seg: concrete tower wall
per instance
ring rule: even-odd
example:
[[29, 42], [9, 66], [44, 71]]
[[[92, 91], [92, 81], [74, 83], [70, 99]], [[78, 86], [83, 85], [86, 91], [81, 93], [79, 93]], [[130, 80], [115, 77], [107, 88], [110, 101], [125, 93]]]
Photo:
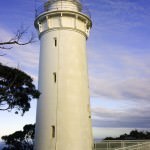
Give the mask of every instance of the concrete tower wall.
[[73, 12], [68, 10], [66, 11], [49, 12], [40, 15], [35, 21], [35, 25], [39, 32], [40, 39], [41, 45], [40, 57], [39, 76], [39, 89], [41, 93], [40, 100], [39, 98], [37, 110], [36, 134], [35, 139], [35, 150], [92, 150], [93, 141], [92, 137], [91, 124], [91, 118], [89, 97], [88, 76], [87, 70], [86, 49], [86, 40], [89, 33], [91, 22], [88, 17], [82, 14]]

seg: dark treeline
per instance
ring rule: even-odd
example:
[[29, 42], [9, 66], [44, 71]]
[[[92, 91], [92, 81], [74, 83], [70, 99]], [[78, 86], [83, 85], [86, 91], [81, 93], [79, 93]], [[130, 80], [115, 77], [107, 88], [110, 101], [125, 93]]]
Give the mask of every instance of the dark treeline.
[[2, 150], [33, 150], [34, 137], [35, 131], [35, 125], [29, 124], [30, 125], [26, 125], [23, 127], [23, 131], [17, 131], [12, 134], [8, 135], [2, 137], [2, 141], [3, 139], [6, 145]]
[[120, 135], [120, 136], [115, 138], [111, 137], [107, 137], [103, 140], [143, 140], [150, 139], [150, 132], [148, 131], [143, 131], [133, 130], [128, 134], [126, 134], [126, 133], [122, 135]]

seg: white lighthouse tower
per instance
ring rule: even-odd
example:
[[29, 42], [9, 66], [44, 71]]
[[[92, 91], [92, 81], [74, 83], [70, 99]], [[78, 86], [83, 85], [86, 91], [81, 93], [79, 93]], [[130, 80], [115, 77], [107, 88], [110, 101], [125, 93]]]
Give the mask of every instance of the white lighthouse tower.
[[40, 99], [38, 100], [37, 109], [36, 134], [35, 137], [35, 150], [93, 150], [93, 142], [91, 122], [90, 102], [89, 98], [89, 94], [88, 75], [87, 70], [86, 47], [86, 39], [88, 38], [90, 27], [91, 29], [92, 23], [90, 17], [84, 10], [79, 0], [49, 0], [44, 3], [43, 8], [42, 7], [38, 10], [35, 22], [35, 26], [39, 33], [40, 43], [40, 53], [39, 76], [39, 90], [41, 93]]

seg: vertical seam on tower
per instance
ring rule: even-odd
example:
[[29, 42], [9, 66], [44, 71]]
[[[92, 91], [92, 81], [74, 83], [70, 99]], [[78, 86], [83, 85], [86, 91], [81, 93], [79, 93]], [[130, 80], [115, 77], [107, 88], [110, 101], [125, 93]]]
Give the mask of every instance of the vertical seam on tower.
[[58, 30], [57, 34], [58, 38], [57, 51], [57, 70], [56, 68], [57, 72], [57, 84], [56, 82], [57, 86], [57, 96], [56, 109], [56, 137], [55, 146], [55, 150], [57, 150], [57, 144], [58, 130], [58, 106], [59, 98], [58, 93], [59, 79], [59, 59], [60, 51], [59, 47], [60, 37], [60, 31]]
[[56, 36], [57, 34], [57, 40], [58, 38], [57, 43], [57, 67], [56, 65], [57, 69], [56, 67], [57, 77], [57, 84], [56, 82], [57, 86], [56, 84], [57, 92], [57, 96], [56, 101], [57, 99], [56, 106], [56, 137], [55, 146], [55, 150], [57, 150], [57, 144], [58, 140], [57, 142], [58, 136], [58, 112], [59, 114], [58, 109], [58, 105], [59, 101], [58, 103], [59, 99], [58, 91], [59, 87], [59, 55], [60, 51], [59, 47], [60, 39], [60, 34], [59, 36], [60, 32], [58, 29]]
[[[90, 98], [90, 94], [89, 94], [88, 95], [88, 102], [89, 108], [89, 112], [87, 113], [91, 116], [88, 121], [89, 121], [90, 127], [91, 129], [92, 127], [92, 116], [90, 107], [91, 105]], [[88, 50], [84, 49], [86, 50], [84, 51], [86, 55], [85, 54], [86, 58], [86, 69], [87, 75], [88, 75], [89, 75], [88, 64], [88, 57], [86, 51]], [[89, 85], [89, 81], [88, 76], [87, 77], [87, 81], [88, 85], [87, 84], [88, 88], [87, 86], [88, 90], [88, 93], [89, 93], [89, 90], [90, 92]], [[90, 132], [90, 137], [89, 138], [91, 139], [93, 135], [92, 130]], [[90, 144], [93, 150], [93, 139]]]

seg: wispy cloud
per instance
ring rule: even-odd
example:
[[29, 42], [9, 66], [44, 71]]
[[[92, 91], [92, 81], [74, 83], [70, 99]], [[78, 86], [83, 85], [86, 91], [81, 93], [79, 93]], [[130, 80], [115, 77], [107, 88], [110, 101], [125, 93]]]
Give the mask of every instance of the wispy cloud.
[[133, 108], [125, 109], [124, 110], [120, 109], [116, 110], [112, 109], [107, 109], [102, 107], [94, 108], [92, 110], [94, 116], [93, 121], [93, 126], [96, 127], [105, 127], [128, 128], [149, 128], [150, 117], [149, 116], [150, 110], [148, 106], [146, 106], [142, 105], [142, 109], [141, 106], [133, 106]]
[[138, 100], [136, 99], [143, 100], [149, 100], [150, 94], [150, 72], [149, 68], [150, 64], [150, 59], [149, 61], [150, 54], [148, 53], [144, 54], [140, 54], [138, 55], [131, 52], [128, 52], [120, 50], [115, 50], [115, 52], [111, 51], [105, 49], [103, 52], [101, 50], [98, 54], [97, 51], [95, 51], [89, 52], [89, 67], [90, 79], [91, 95], [94, 96], [104, 96], [115, 99], [123, 99]]
[[[150, 73], [149, 69], [150, 63], [150, 55], [149, 51], [145, 51], [139, 52], [142, 50], [134, 50], [127, 47], [123, 47], [111, 45], [102, 47], [104, 46], [98, 47], [102, 50], [89, 50], [88, 56], [89, 60], [89, 67], [91, 96], [99, 97], [97, 100], [100, 102], [92, 108], [93, 126], [99, 128], [103, 127], [126, 128], [149, 128], [149, 124], [150, 120], [149, 113], [150, 107], [149, 103], [150, 91]], [[107, 105], [103, 106], [103, 101], [108, 101]], [[116, 103], [122, 103], [122, 106]], [[124, 103], [127, 103], [127, 105], [123, 106]], [[108, 102], [110, 98], [111, 102]], [[106, 98], [103, 100], [104, 96]], [[116, 106], [114, 109], [114, 104]]]
[[143, 33], [149, 32], [149, 29], [147, 28], [150, 24], [149, 17], [150, 13], [150, 9], [145, 5], [141, 5], [141, 0], [139, 1], [119, 0], [95, 0], [91, 2], [89, 2], [89, 7], [92, 14], [93, 27], [92, 29], [91, 36], [93, 36], [93, 38], [97, 39], [96, 42], [99, 38], [99, 43], [104, 44], [108, 39], [109, 43], [106, 44], [109, 44], [113, 42], [113, 41], [117, 42], [121, 44], [125, 43], [128, 44], [133, 44], [138, 46], [143, 43], [145, 35]]

